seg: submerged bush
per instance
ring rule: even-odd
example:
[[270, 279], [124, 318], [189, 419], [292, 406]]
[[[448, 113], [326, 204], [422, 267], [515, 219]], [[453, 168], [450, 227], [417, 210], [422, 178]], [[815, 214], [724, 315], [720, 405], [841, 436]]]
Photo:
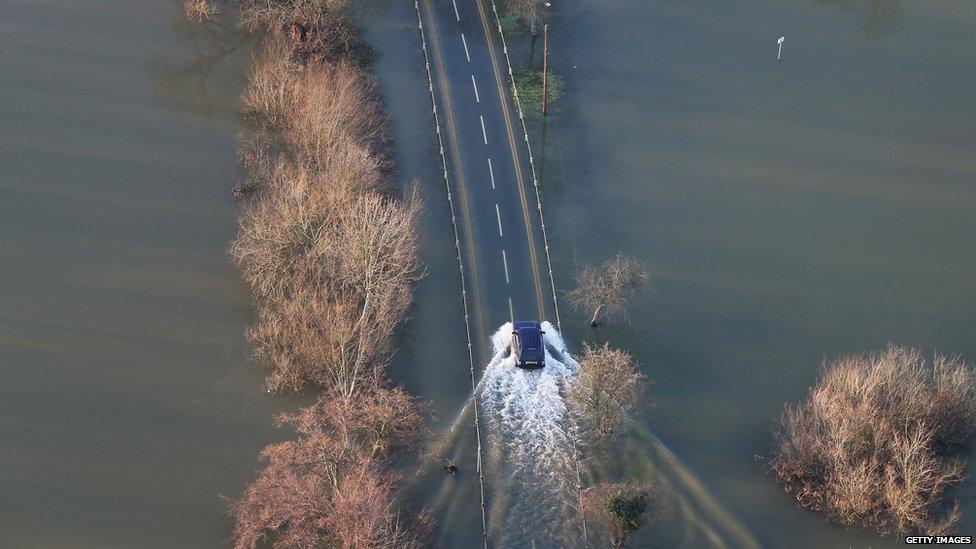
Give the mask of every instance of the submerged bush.
[[[535, 68], [524, 68], [517, 71], [514, 76], [519, 97], [524, 113], [528, 116], [541, 116], [541, 106], [543, 91], [543, 73], [541, 69]], [[550, 70], [548, 77], [548, 96], [549, 108], [553, 109], [554, 105], [563, 95], [564, 86], [562, 77]]]
[[964, 480], [964, 466], [957, 453], [970, 441], [976, 428], [976, 375], [966, 363], [937, 354], [930, 365], [916, 349], [891, 346], [879, 354], [843, 357], [825, 364], [820, 380], [802, 405], [788, 407], [782, 419], [784, 431], [780, 434], [771, 467], [786, 491], [794, 495], [803, 507], [824, 513], [839, 523], [869, 525], [883, 531], [936, 533], [950, 531], [958, 520], [957, 503], [945, 509], [944, 490]]
[[634, 482], [626, 483], [612, 483], [604, 482], [588, 488], [580, 496], [580, 511], [596, 534], [606, 539], [613, 548], [622, 548], [628, 537], [642, 526], [657, 522], [664, 510], [658, 491], [651, 484]]

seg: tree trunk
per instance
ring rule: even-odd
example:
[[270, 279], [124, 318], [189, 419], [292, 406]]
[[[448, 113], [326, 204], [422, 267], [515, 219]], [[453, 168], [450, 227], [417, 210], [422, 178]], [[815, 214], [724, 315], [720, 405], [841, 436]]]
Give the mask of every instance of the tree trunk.
[[604, 306], [601, 304], [596, 308], [590, 321], [591, 327], [597, 327], [600, 323], [600, 315]]
[[612, 536], [612, 544], [615, 549], [622, 549], [625, 540], [625, 536], [618, 532], [617, 533], [616, 528]]

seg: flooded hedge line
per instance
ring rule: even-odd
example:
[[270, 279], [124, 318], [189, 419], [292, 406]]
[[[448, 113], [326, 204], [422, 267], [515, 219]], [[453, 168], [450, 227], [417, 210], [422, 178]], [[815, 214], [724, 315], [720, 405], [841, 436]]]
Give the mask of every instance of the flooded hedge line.
[[[234, 7], [244, 28], [265, 35], [242, 97], [242, 111], [249, 125], [239, 151], [244, 176], [233, 192], [242, 202], [239, 231], [230, 249], [256, 300], [257, 318], [248, 333], [259, 363], [267, 369], [267, 391], [297, 391], [310, 387], [322, 391], [316, 404], [276, 420], [295, 427], [298, 438], [266, 447], [261, 454], [262, 467], [240, 498], [228, 501], [228, 512], [235, 522], [233, 541], [238, 548], [269, 542], [276, 546], [413, 547], [425, 545], [432, 527], [427, 512], [405, 516], [398, 503], [398, 476], [391, 468], [393, 458], [417, 448], [426, 436], [424, 405], [389, 381], [385, 370], [393, 350], [393, 331], [403, 322], [412, 301], [413, 284], [419, 279], [418, 228], [422, 205], [415, 192], [394, 189], [385, 116], [377, 87], [368, 69], [375, 55], [348, 18], [345, 2], [333, 0], [240, 0]], [[203, 0], [187, 1], [187, 14], [203, 21], [213, 21], [219, 11]]]

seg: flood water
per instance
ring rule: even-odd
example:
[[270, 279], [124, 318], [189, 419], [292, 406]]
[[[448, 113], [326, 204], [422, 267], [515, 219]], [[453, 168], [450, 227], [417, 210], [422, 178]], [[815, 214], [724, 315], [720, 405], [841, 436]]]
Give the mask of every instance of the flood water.
[[[972, 245], [976, 199], [976, 112], [971, 97], [976, 46], [966, 39], [976, 23], [976, 8], [969, 2], [830, 1], [662, 2], [561, 0], [553, 10], [551, 63], [566, 81], [566, 95], [545, 125], [535, 124], [558, 284], [565, 289], [584, 264], [603, 262], [619, 250], [648, 262], [653, 278], [648, 300], [626, 321], [592, 332], [581, 315], [563, 318], [567, 341], [608, 341], [633, 350], [653, 383], [655, 406], [619, 471], [603, 471], [610, 478], [648, 477], [670, 487], [693, 508], [644, 533], [637, 543], [655, 546], [744, 545], [830, 547], [894, 546], [898, 538], [833, 526], [803, 510], [777, 487], [766, 467], [783, 404], [802, 400], [824, 357], [873, 350], [892, 342], [976, 358], [972, 316], [976, 310], [976, 246]], [[427, 108], [425, 89], [416, 89], [422, 66], [403, 55], [409, 43], [410, 10], [397, 7], [365, 19], [385, 57], [378, 65], [401, 147], [433, 163], [432, 144], [414, 110]], [[464, 396], [462, 374], [453, 375], [434, 344], [430, 359], [411, 367], [416, 387], [451, 421]], [[434, 317], [431, 302], [457, 303], [447, 278], [421, 283], [416, 327]], [[953, 493], [963, 499], [961, 534], [976, 532], [976, 484], [968, 483]], [[448, 230], [435, 203], [432, 230]], [[525, 36], [514, 47], [523, 63], [529, 57]], [[776, 63], [776, 38], [786, 35], [783, 60]], [[449, 254], [450, 241], [442, 233], [440, 253]], [[454, 263], [440, 256], [440, 266], [449, 270]], [[421, 345], [431, 334], [414, 333]], [[410, 175], [429, 169], [421, 162]]]
[[[627, 322], [590, 332], [581, 316], [565, 315], [563, 325], [571, 350], [582, 340], [606, 340], [633, 350], [654, 383], [655, 408], [641, 437], [653, 451], [635, 453], [620, 476], [651, 471], [686, 487], [688, 477], [720, 509], [701, 520], [728, 520], [766, 546], [837, 547], [894, 545], [894, 539], [835, 527], [796, 507], [765, 470], [777, 416], [815, 381], [821, 357], [880, 348], [889, 341], [976, 358], [972, 318], [976, 304], [974, 109], [976, 46], [968, 39], [976, 22], [976, 6], [967, 0], [937, 2], [790, 0], [605, 1], [561, 0], [554, 5], [551, 62], [566, 80], [566, 95], [540, 135], [546, 210], [558, 285], [566, 289], [578, 269], [622, 251], [648, 262], [654, 279], [648, 300]], [[0, 545], [213, 547], [230, 535], [218, 496], [238, 494], [251, 477], [260, 447], [287, 435], [272, 428], [273, 414], [298, 407], [296, 400], [260, 394], [261, 375], [250, 363], [242, 332], [252, 316], [249, 298], [226, 254], [238, 211], [228, 192], [236, 177], [237, 97], [247, 62], [248, 40], [232, 29], [201, 30], [184, 22], [178, 1], [112, 1], [94, 5], [50, 0], [0, 3], [0, 299], [0, 413]], [[430, 402], [444, 433], [458, 418], [470, 390], [449, 214], [438, 172], [423, 67], [410, 2], [373, 2], [359, 15], [370, 41], [382, 52], [376, 69], [388, 104], [402, 182], [417, 178], [428, 205], [423, 249], [427, 272], [393, 366], [393, 375]], [[414, 498], [436, 507], [452, 546], [473, 546], [481, 540], [477, 501], [452, 498], [453, 485], [439, 477], [408, 478]], [[681, 515], [641, 541], [660, 546], [702, 541], [673, 535]], [[961, 534], [976, 533], [976, 502], [965, 500]], [[783, 61], [775, 63], [775, 40], [786, 35]], [[976, 495], [970, 483], [958, 495]]]
[[[626, 322], [594, 333], [582, 326], [583, 317], [562, 323], [571, 336], [609, 341], [633, 349], [656, 384], [652, 392], [659, 404], [646, 425], [703, 485], [763, 546], [880, 546], [898, 540], [837, 528], [800, 509], [778, 489], [764, 466], [773, 442], [772, 431], [785, 403], [800, 400], [815, 381], [822, 357], [882, 348], [888, 341], [962, 355], [976, 362], [973, 315], [976, 311], [976, 217], [976, 108], [970, 95], [976, 84], [976, 46], [967, 38], [976, 24], [976, 6], [970, 2], [828, 1], [560, 1], [554, 11], [551, 62], [566, 79], [567, 94], [546, 132], [546, 206], [563, 288], [583, 265], [608, 259], [617, 249], [648, 262], [653, 280], [648, 302]], [[976, 504], [964, 500], [962, 534], [976, 533]], [[776, 38], [786, 35], [783, 60], [776, 63]], [[974, 491], [972, 482], [956, 493], [967, 499]]]
[[183, 22], [181, 3], [153, 0], [88, 3], [52, 0], [0, 2], [0, 301], [0, 547], [211, 547], [221, 545], [230, 533], [219, 496], [238, 494], [251, 476], [260, 447], [283, 436], [272, 427], [272, 414], [293, 407], [287, 400], [261, 394], [261, 373], [250, 365], [242, 331], [252, 315], [249, 297], [225, 251], [234, 233], [237, 207], [228, 192], [235, 180], [235, 137], [239, 130], [237, 99], [247, 53], [239, 33], [206, 36]]

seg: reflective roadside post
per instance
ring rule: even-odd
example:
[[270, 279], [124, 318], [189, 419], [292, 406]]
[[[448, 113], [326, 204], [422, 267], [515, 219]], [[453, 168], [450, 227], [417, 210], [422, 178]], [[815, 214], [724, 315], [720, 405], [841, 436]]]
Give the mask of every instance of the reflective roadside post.
[[781, 60], [781, 57], [783, 45], [785, 41], [785, 36], [781, 36], [777, 41], [778, 47], [777, 61]]

